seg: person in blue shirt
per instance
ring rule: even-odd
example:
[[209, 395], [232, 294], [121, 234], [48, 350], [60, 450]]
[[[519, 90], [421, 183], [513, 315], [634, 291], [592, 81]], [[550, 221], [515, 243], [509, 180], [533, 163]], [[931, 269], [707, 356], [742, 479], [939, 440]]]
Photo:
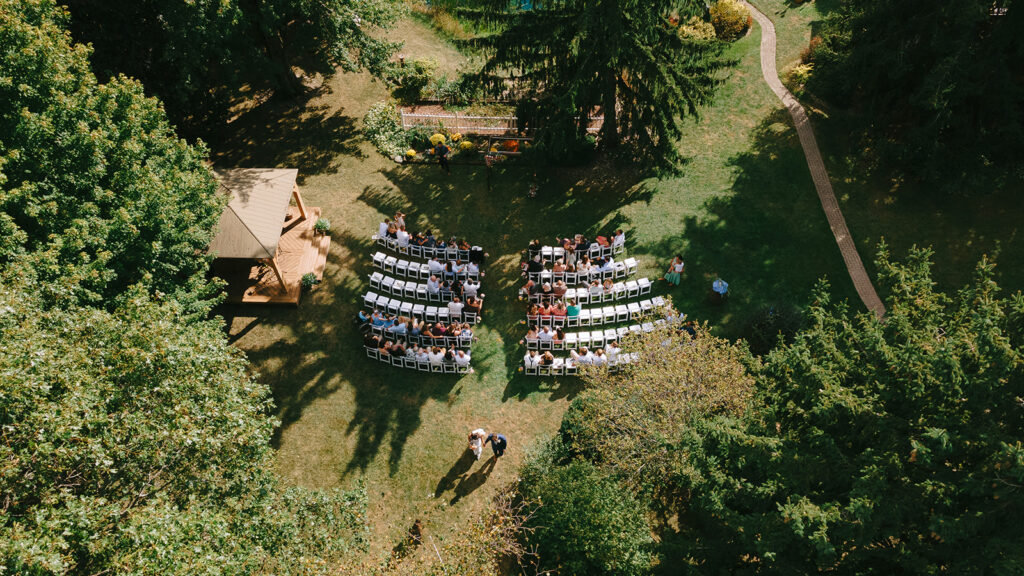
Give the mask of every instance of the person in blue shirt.
[[490, 443], [491, 444], [495, 459], [500, 458], [504, 453], [507, 447], [507, 440], [505, 436], [501, 434], [491, 433], [487, 437], [484, 444]]

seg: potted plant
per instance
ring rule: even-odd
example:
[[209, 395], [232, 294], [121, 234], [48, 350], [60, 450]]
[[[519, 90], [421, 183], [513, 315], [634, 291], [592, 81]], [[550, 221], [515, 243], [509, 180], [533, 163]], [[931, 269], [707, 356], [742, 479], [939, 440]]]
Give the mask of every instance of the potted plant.
[[331, 225], [329, 220], [325, 218], [319, 218], [314, 225], [313, 229], [316, 234], [328, 234]]
[[303, 289], [310, 290], [316, 285], [320, 283], [320, 281], [314, 273], [310, 272], [303, 275], [300, 282]]

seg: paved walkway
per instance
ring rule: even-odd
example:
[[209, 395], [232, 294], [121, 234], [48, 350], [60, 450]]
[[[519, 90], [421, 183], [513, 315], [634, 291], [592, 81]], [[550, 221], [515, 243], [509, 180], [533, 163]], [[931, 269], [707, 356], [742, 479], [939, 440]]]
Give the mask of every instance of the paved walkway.
[[885, 308], [874, 288], [870, 278], [866, 272], [837, 202], [810, 123], [804, 108], [779, 80], [776, 65], [776, 37], [774, 25], [769, 18], [748, 3], [744, 2], [762, 29], [761, 48], [760, 52], [763, 77], [771, 89], [780, 99], [792, 117], [818, 194], [824, 211], [856, 290], [866, 307], [880, 317], [884, 316]]

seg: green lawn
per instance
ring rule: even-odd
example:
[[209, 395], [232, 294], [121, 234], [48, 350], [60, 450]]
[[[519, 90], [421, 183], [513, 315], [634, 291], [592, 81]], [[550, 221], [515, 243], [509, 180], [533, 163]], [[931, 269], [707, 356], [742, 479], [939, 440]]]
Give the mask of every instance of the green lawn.
[[[465, 523], [501, 485], [511, 480], [528, 449], [551, 436], [580, 385], [573, 379], [529, 379], [517, 374], [524, 307], [515, 300], [519, 255], [530, 239], [623, 227], [627, 231], [629, 253], [642, 261], [642, 273], [656, 278], [673, 253], [682, 251], [688, 267], [683, 285], [670, 293], [679, 307], [693, 318], [710, 321], [723, 336], [740, 337], [749, 318], [768, 304], [804, 302], [817, 278], [829, 276], [839, 297], [856, 298], [821, 209], [790, 121], [762, 80], [758, 63], [759, 29], [729, 49], [738, 65], [700, 121], [688, 121], [682, 149], [690, 159], [681, 178], [639, 180], [629, 169], [602, 162], [591, 168], [551, 169], [543, 173], [540, 199], [525, 198], [531, 173], [523, 167], [496, 168], [489, 178], [483, 167], [455, 166], [449, 178], [435, 166], [399, 166], [379, 156], [359, 134], [360, 119], [369, 106], [387, 95], [385, 88], [365, 75], [341, 75], [303, 103], [264, 103], [232, 124], [229, 136], [211, 141], [219, 166], [297, 166], [306, 203], [321, 208], [333, 224], [331, 251], [324, 284], [296, 310], [222, 306], [234, 342], [247, 353], [261, 379], [272, 387], [281, 425], [278, 440], [280, 474], [298, 484], [315, 487], [347, 487], [362, 479], [370, 490], [372, 523], [371, 558], [387, 553], [418, 518], [438, 540]], [[488, 304], [473, 355], [476, 373], [462, 378], [425, 375], [380, 365], [363, 357], [360, 338], [351, 321], [368, 284], [370, 239], [380, 219], [400, 209], [408, 213], [411, 226], [464, 236], [486, 248], [491, 255], [484, 284]], [[778, 22], [781, 58], [793, 58], [805, 44], [817, 10], [814, 4], [789, 9], [779, 0], [756, 1]], [[512, 449], [488, 478], [462, 457], [467, 431], [479, 425], [508, 435]], [[407, 40], [406, 57], [434, 56], [450, 71], [459, 67], [461, 56], [422, 23], [410, 18], [391, 35]], [[862, 204], [844, 196], [845, 206], [859, 215], [849, 223], [854, 235], [882, 233], [884, 221], [859, 216]], [[732, 296], [725, 306], [713, 307], [706, 297], [715, 273], [730, 281]], [[908, 217], [897, 222], [908, 237], [913, 228]], [[852, 195], [853, 185], [841, 187], [841, 194]], [[857, 236], [860, 247], [872, 242]]]

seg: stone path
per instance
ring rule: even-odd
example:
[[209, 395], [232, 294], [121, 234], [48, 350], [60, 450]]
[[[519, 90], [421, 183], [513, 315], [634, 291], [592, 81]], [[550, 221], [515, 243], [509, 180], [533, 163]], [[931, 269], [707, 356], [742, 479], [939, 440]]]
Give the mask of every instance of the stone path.
[[771, 89], [780, 99], [792, 117], [822, 206], [855, 288], [866, 307], [880, 317], [884, 315], [885, 309], [864, 267], [836, 199], [805, 109], [785, 87], [778, 78], [776, 64], [776, 36], [774, 26], [770, 19], [747, 2], [743, 2], [749, 9], [762, 30], [760, 53], [763, 77]]

